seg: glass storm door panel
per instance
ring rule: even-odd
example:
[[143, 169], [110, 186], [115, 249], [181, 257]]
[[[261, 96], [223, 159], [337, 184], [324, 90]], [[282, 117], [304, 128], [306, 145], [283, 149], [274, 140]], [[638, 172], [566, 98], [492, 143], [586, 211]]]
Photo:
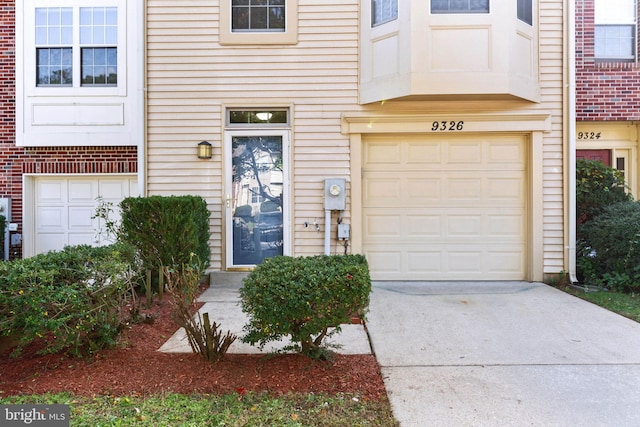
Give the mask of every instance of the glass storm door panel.
[[285, 231], [284, 222], [286, 217], [285, 172], [285, 156], [283, 156], [285, 144], [285, 134], [246, 133], [229, 134], [230, 168], [231, 177], [227, 177], [227, 222], [227, 266], [232, 267], [254, 266], [261, 263], [264, 259], [285, 254]]

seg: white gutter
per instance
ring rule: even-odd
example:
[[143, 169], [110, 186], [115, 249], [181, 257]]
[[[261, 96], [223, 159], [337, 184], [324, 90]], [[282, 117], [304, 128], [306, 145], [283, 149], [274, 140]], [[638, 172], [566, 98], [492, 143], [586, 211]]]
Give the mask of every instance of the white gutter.
[[569, 279], [571, 283], [577, 283], [576, 266], [576, 152], [576, 60], [575, 56], [576, 44], [575, 38], [576, 34], [575, 21], [575, 2], [572, 0], [567, 0], [568, 22], [567, 40], [568, 52], [568, 86], [567, 90], [568, 94], [568, 132], [567, 136], [568, 144], [567, 150], [568, 196], [568, 210], [569, 240], [568, 245], [569, 271]]

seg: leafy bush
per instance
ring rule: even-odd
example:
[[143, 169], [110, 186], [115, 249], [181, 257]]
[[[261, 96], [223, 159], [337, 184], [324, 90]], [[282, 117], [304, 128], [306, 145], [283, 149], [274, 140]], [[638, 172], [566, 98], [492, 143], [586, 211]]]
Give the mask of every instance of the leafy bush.
[[323, 357], [326, 353], [321, 341], [326, 337], [340, 331], [340, 324], [348, 323], [352, 314], [364, 315], [365, 311], [368, 306], [371, 287], [368, 265], [363, 255], [345, 255], [327, 256], [318, 256], [297, 258], [282, 256], [267, 259], [253, 270], [244, 280], [240, 293], [242, 309], [249, 317], [249, 322], [244, 328], [246, 335], [242, 338], [244, 342], [254, 344], [259, 343], [260, 349], [268, 342], [278, 340], [285, 336], [290, 336], [295, 348], [303, 354], [315, 358]]
[[54, 353], [64, 350], [76, 356], [82, 356], [115, 344], [119, 332], [126, 318], [122, 310], [130, 295], [131, 286], [130, 261], [120, 252], [117, 245], [97, 248], [84, 245], [71, 247], [8, 263], [0, 263], [0, 334], [5, 335], [18, 334], [20, 338], [18, 347], [14, 354], [19, 354], [23, 347], [35, 340], [42, 338], [50, 340], [41, 353]]
[[624, 291], [640, 289], [640, 202], [627, 201], [607, 207], [597, 216], [582, 226], [584, 238], [584, 246], [579, 256], [578, 264], [584, 277], [584, 281], [589, 284], [606, 286], [618, 290]]
[[120, 238], [136, 247], [143, 261], [145, 268], [156, 271], [163, 266], [175, 267], [189, 263], [192, 253], [204, 263], [203, 268], [208, 267], [210, 258], [209, 237], [209, 212], [205, 200], [196, 196], [152, 196], [144, 198], [125, 198], [120, 205], [122, 214], [120, 233]]
[[592, 160], [578, 160], [576, 163], [576, 191], [577, 223], [580, 224], [588, 221], [594, 218], [607, 207], [617, 203], [631, 200], [631, 195], [627, 193], [627, 189], [625, 185], [623, 172], [605, 165], [601, 162]]

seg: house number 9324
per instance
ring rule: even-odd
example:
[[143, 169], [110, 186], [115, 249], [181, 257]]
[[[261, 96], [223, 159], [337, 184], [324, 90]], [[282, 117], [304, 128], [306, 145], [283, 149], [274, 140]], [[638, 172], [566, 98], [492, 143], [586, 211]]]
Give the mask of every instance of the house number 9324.
[[444, 120], [442, 121], [433, 121], [431, 131], [462, 131], [464, 127], [464, 121], [448, 121]]

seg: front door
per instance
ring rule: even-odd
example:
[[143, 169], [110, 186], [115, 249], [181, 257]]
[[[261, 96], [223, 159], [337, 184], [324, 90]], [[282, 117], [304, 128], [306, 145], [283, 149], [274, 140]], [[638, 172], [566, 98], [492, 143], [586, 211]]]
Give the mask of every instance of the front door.
[[279, 131], [233, 131], [228, 133], [226, 138], [227, 148], [226, 206], [227, 266], [231, 268], [251, 267], [261, 263], [266, 258], [287, 254], [288, 231], [285, 225], [288, 215], [286, 185], [287, 155], [287, 132]]
[[607, 166], [612, 166], [611, 157], [611, 150], [605, 149], [577, 149], [576, 152], [576, 159], [581, 160], [579, 159], [592, 160], [596, 160], [601, 162]]

